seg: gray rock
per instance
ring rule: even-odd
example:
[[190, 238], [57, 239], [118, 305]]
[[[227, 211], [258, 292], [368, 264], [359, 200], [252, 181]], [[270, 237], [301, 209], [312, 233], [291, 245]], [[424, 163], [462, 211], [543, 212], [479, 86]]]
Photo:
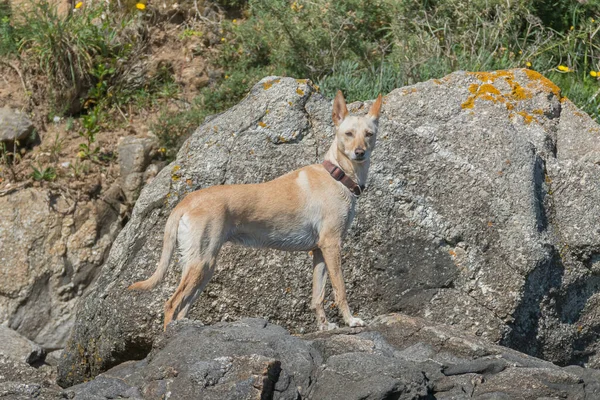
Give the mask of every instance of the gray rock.
[[[344, 329], [301, 336], [292, 336], [285, 330], [261, 320], [247, 319], [232, 323], [219, 323], [213, 326], [203, 326], [195, 321], [186, 320], [170, 325], [166, 333], [157, 338], [149, 355], [141, 361], [130, 361], [109, 370], [91, 381], [63, 390], [65, 396], [75, 399], [135, 398], [219, 399], [332, 399], [354, 400], [363, 399], [521, 399], [558, 398], [579, 399], [592, 398], [597, 393], [587, 389], [596, 387], [600, 371], [581, 368], [562, 368], [540, 359], [536, 367], [528, 366], [518, 361], [532, 358], [516, 351], [493, 344], [449, 326], [436, 325], [421, 319], [395, 314], [382, 317], [378, 322], [366, 328]], [[410, 359], [398, 356], [414, 346], [432, 349], [426, 360]], [[455, 365], [452, 374], [444, 359], [465, 360], [461, 367]]]
[[12, 110], [5, 107], [0, 109], [0, 142], [6, 142], [23, 141], [29, 137], [33, 130], [33, 124], [26, 115]]
[[53, 371], [45, 367], [39, 368], [34, 368], [22, 361], [17, 360], [0, 353], [0, 398], [4, 399], [19, 400], [28, 400], [33, 398], [43, 400], [63, 399], [60, 389], [53, 381]]
[[[454, 326], [487, 339], [562, 364], [598, 365], [600, 258], [600, 167], [596, 162], [600, 144], [600, 127], [561, 96], [557, 87], [534, 71], [515, 70], [486, 73], [455, 72], [445, 78], [394, 90], [384, 98], [379, 137], [366, 194], [359, 199], [357, 214], [343, 249], [343, 267], [351, 308], [365, 320], [386, 312], [402, 311]], [[124, 361], [145, 356], [161, 330], [163, 304], [177, 286], [181, 270], [174, 260], [163, 285], [149, 293], [127, 292], [127, 286], [152, 274], [160, 254], [164, 224], [171, 209], [189, 192], [215, 184], [263, 182], [307, 164], [320, 162], [332, 139], [331, 102], [317, 94], [308, 81], [268, 77], [255, 86], [241, 103], [204, 123], [181, 149], [175, 161], [163, 170], [142, 191], [129, 222], [116, 241], [93, 290], [83, 302], [58, 375], [62, 385], [72, 385]], [[311, 331], [316, 326], [310, 304], [312, 270], [309, 255], [226, 246], [221, 252], [217, 272], [189, 315], [208, 324], [248, 316], [264, 317], [296, 333]], [[350, 104], [351, 112], [367, 112], [368, 103]], [[411, 356], [428, 351], [421, 346]], [[338, 318], [334, 309], [330, 318]]]
[[144, 173], [150, 162], [156, 150], [156, 141], [150, 138], [128, 137], [123, 138], [119, 144], [118, 148], [120, 172], [122, 183], [122, 189], [126, 199], [129, 204], [133, 204], [138, 197], [145, 180]]
[[75, 208], [57, 193], [34, 188], [28, 188], [0, 198], [0, 322], [48, 350], [63, 348], [74, 321], [76, 303], [98, 272], [107, 255], [113, 241], [122, 226], [116, 201], [112, 196], [120, 193], [120, 189], [108, 190], [102, 199], [86, 204], [80, 203]]
[[15, 331], [5, 326], [0, 325], [0, 354], [4, 355], [13, 359], [21, 361], [31, 365], [44, 361], [45, 351], [38, 345], [24, 337]]

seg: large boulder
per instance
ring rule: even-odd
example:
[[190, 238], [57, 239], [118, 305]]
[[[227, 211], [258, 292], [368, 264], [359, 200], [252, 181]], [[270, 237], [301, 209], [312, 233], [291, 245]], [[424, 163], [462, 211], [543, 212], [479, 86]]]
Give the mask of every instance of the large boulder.
[[316, 399], [340, 400], [429, 399], [535, 399], [550, 398], [587, 399], [600, 397], [600, 371], [573, 367], [562, 368], [550, 363], [486, 341], [447, 326], [437, 325], [401, 314], [384, 315], [368, 328], [345, 329], [302, 336], [292, 336], [284, 329], [260, 319], [249, 319], [203, 327], [195, 321], [179, 321], [171, 325], [165, 334], [159, 337], [148, 357], [141, 361], [130, 361], [111, 369], [89, 382], [74, 386], [62, 392], [69, 398], [84, 399], [140, 398], [212, 399], [268, 399], [279, 400]]
[[37, 188], [30, 188], [13, 192], [0, 198], [0, 323], [7, 325], [29, 339], [49, 350], [60, 348], [64, 346], [74, 321], [74, 306], [87, 287], [93, 280], [107, 256], [111, 245], [122, 225], [117, 198], [120, 193], [119, 187], [103, 193], [102, 198], [86, 203], [77, 203], [75, 198], [70, 200], [67, 192]]
[[[357, 213], [343, 250], [343, 267], [351, 308], [366, 320], [385, 312], [400, 311], [453, 325], [479, 336], [561, 364], [600, 365], [596, 344], [600, 323], [600, 229], [600, 127], [560, 94], [558, 87], [533, 70], [514, 70], [485, 73], [456, 72], [446, 77], [395, 90], [384, 97], [378, 146], [374, 153], [367, 193], [359, 198]], [[183, 146], [176, 160], [143, 189], [130, 221], [115, 242], [99, 279], [80, 305], [73, 331], [59, 368], [59, 384], [70, 386], [126, 360], [143, 358], [150, 350], [152, 341], [161, 332], [163, 303], [176, 288], [181, 272], [175, 256], [166, 279], [158, 288], [146, 293], [127, 291], [127, 286], [152, 274], [159, 258], [165, 221], [173, 207], [189, 192], [215, 184], [263, 182], [307, 164], [320, 162], [332, 139], [331, 102], [316, 92], [309, 81], [269, 77], [258, 83], [240, 104], [205, 122]], [[312, 263], [308, 254], [225, 246], [221, 252], [216, 274], [191, 311], [190, 317], [208, 323], [251, 317], [264, 317], [299, 334], [317, 327], [310, 306]], [[367, 112], [368, 102], [350, 104], [350, 112]], [[337, 319], [335, 308], [328, 312]]]

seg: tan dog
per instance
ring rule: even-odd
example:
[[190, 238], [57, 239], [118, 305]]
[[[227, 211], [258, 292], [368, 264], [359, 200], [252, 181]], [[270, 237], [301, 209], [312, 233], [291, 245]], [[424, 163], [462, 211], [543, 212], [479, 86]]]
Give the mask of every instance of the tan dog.
[[364, 321], [353, 317], [348, 305], [341, 267], [341, 254], [342, 240], [354, 217], [356, 200], [366, 182], [371, 153], [375, 145], [382, 99], [380, 94], [365, 117], [349, 116], [344, 96], [339, 90], [334, 101], [332, 115], [336, 130], [334, 142], [325, 156], [324, 163], [307, 166], [265, 183], [215, 186], [193, 192], [187, 196], [175, 207], [166, 223], [162, 255], [157, 269], [149, 279], [132, 284], [129, 289], [147, 290], [153, 288], [164, 276], [176, 243], [179, 243], [184, 267], [180, 284], [173, 295], [165, 304], [165, 329], [170, 320], [184, 318], [192, 304], [208, 283], [215, 270], [217, 254], [226, 241], [254, 247], [263, 247], [291, 251], [312, 251], [314, 268], [312, 302], [311, 307], [315, 310], [320, 330], [333, 329], [337, 325], [328, 323], [323, 306], [327, 270], [331, 279], [336, 303], [343, 316], [345, 323], [351, 327], [364, 326]]

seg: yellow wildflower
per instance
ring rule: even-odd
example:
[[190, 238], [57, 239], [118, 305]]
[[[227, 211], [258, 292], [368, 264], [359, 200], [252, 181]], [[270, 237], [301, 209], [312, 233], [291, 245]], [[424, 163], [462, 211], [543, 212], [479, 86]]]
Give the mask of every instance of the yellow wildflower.
[[526, 61], [526, 66], [529, 67], [533, 66], [532, 65], [532, 63], [528, 61], [527, 63]]
[[79, 1], [81, 2], [76, 3], [74, 7], [76, 8], [74, 9], [78, 9], [82, 7], [83, 6], [83, 2]]
[[229, 79], [229, 75], [225, 75], [225, 79]]
[[556, 68], [560, 71], [563, 72], [571, 72], [570, 68], [566, 66], [562, 65], [560, 65]]
[[570, 29], [571, 31], [574, 30], [574, 26], [571, 26]]
[[293, 2], [291, 5], [291, 9], [294, 11], [298, 12], [302, 10], [303, 9], [303, 5], [299, 5], [297, 2]]
[[159, 152], [162, 153], [166, 153], [166, 148], [163, 147], [159, 149]]
[[591, 21], [593, 24], [595, 21], [595, 19], [592, 18]]
[[221, 40], [221, 42], [225, 42], [226, 40], [226, 38], [222, 37]]
[[145, 10], [146, 6], [144, 3], [137, 3], [136, 6], [137, 9], [141, 10]]
[[522, 54], [522, 50], [518, 50], [520, 51], [517, 53]]
[[237, 19], [233, 19], [232, 22], [233, 24], [237, 24]]
[[598, 75], [599, 74], [595, 71], [590, 71], [590, 75], [593, 77], [597, 77]]

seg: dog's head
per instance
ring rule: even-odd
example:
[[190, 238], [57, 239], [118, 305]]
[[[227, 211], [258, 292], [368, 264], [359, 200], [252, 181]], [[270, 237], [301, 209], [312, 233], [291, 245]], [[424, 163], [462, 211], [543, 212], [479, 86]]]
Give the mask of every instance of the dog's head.
[[333, 104], [332, 118], [336, 128], [336, 139], [338, 150], [346, 156], [351, 162], [361, 163], [369, 159], [372, 151], [375, 145], [378, 128], [378, 124], [382, 100], [381, 93], [371, 107], [367, 115], [363, 116], [348, 115], [348, 112], [345, 99], [341, 91], [338, 91]]

